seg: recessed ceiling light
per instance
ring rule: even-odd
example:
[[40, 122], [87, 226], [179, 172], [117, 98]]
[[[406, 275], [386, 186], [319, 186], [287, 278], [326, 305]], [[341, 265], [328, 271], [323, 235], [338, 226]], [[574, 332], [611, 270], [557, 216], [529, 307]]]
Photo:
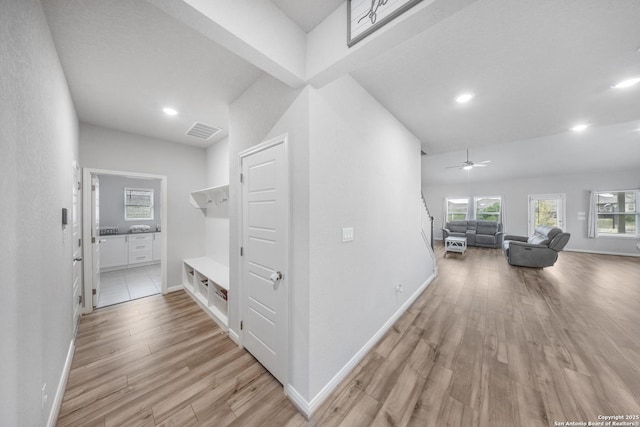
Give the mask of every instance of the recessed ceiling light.
[[169, 107], [165, 107], [164, 109], [163, 107], [163, 112], [168, 115], [170, 116], [174, 116], [178, 114], [178, 111], [174, 109]]
[[475, 95], [476, 94], [470, 93], [463, 93], [456, 98], [456, 102], [461, 103], [466, 103], [470, 101]]
[[589, 127], [590, 125], [586, 123], [581, 123], [583, 124], [578, 124], [572, 127], [571, 130], [575, 132], [579, 132], [583, 131]]
[[616, 89], [628, 88], [640, 83], [640, 77], [636, 77], [636, 78], [627, 79], [620, 82], [610, 87]]

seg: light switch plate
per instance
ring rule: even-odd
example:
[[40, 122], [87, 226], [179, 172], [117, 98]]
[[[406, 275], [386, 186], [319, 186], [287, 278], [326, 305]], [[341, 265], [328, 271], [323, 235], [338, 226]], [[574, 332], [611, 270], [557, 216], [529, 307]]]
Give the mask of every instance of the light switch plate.
[[353, 241], [354, 239], [354, 231], [353, 227], [349, 227], [345, 228], [343, 226], [342, 231], [342, 241], [343, 243]]

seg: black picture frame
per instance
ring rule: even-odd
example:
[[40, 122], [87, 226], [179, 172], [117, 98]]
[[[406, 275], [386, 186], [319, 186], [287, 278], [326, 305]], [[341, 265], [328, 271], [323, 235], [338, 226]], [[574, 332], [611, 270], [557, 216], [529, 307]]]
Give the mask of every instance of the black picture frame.
[[[347, 0], [347, 46], [351, 47], [396, 18], [423, 0]], [[369, 10], [363, 10], [363, 5], [367, 5], [370, 2]], [[382, 6], [391, 8], [384, 11], [379, 10]], [[379, 13], [384, 15], [382, 19], [378, 20]], [[355, 21], [357, 28], [354, 28], [353, 22]]]

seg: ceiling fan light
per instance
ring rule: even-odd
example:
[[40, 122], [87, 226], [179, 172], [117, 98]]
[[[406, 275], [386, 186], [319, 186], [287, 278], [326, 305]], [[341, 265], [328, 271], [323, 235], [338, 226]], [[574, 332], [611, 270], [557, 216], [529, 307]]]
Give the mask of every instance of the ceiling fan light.
[[474, 167], [471, 165], [466, 165], [462, 168], [465, 170], [470, 170]]

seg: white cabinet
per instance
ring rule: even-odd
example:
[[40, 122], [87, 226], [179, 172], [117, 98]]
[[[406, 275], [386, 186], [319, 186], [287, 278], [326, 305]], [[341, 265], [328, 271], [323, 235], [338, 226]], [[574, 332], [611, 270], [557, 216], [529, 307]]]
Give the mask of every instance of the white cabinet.
[[158, 261], [157, 262], [161, 261], [162, 236], [161, 232], [159, 232], [153, 233], [152, 254], [152, 257], [154, 262]]
[[153, 263], [161, 261], [161, 257], [162, 237], [161, 233], [144, 233], [142, 234], [112, 235], [106, 235], [100, 236], [100, 267], [102, 271], [123, 269], [140, 265]]
[[184, 260], [183, 269], [183, 283], [185, 289], [199, 304], [224, 330], [228, 330], [228, 304], [229, 270], [227, 266], [223, 265], [208, 257], [203, 257], [199, 258], [189, 259]]
[[128, 236], [128, 263], [129, 265], [133, 264], [146, 263], [153, 261], [153, 256], [152, 252], [153, 246], [153, 233], [145, 233], [143, 234], [133, 234]]
[[128, 253], [127, 236], [121, 235], [110, 235], [108, 236], [100, 236], [100, 265], [101, 269], [126, 266], [128, 262]]

